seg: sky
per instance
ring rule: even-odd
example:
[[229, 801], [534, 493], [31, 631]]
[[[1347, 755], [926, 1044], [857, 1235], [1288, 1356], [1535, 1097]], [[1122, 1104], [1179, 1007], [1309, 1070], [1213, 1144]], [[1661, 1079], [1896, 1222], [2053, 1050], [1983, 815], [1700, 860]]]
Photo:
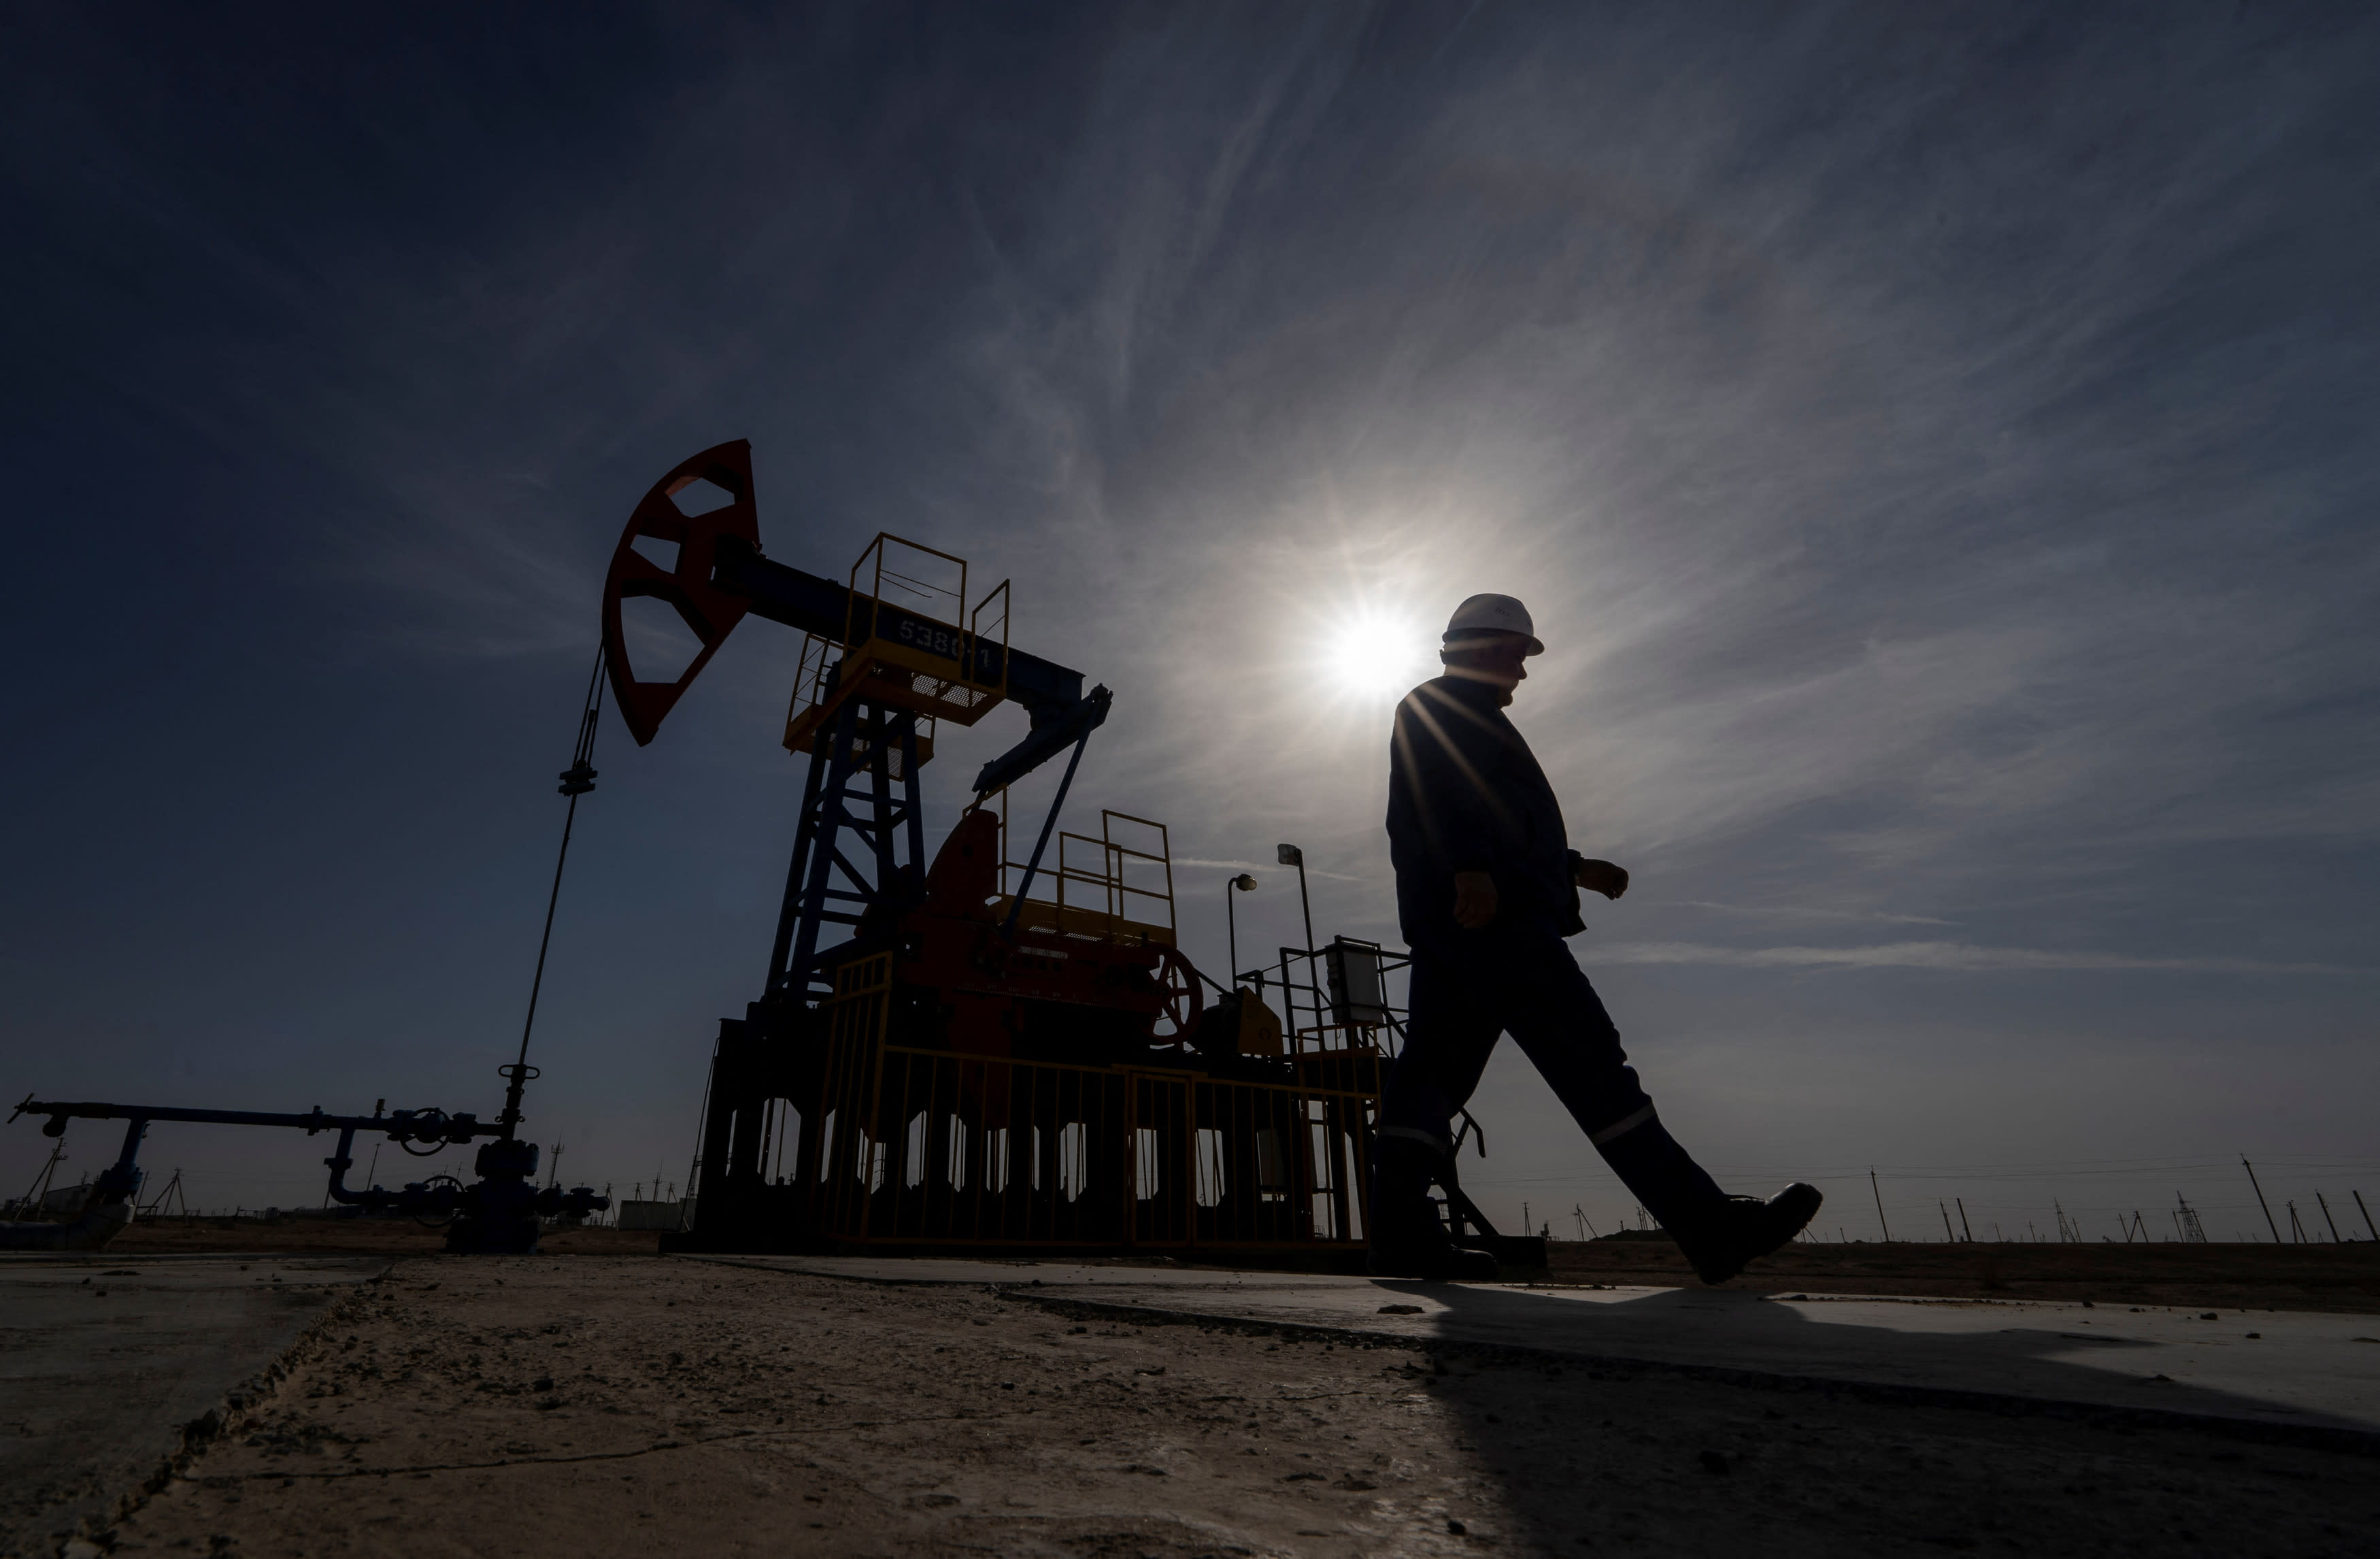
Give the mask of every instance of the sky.
[[[439, 1106], [492, 1114], [527, 998], [606, 562], [636, 499], [692, 452], [749, 438], [769, 555], [838, 575], [880, 530], [951, 551], [1014, 590], [1014, 641], [1115, 689], [1068, 818], [1110, 807], [1169, 824], [1184, 948], [1220, 972], [1226, 878], [1244, 869], [1243, 948], [1303, 939], [1281, 841], [1305, 849], [1318, 932], [1396, 939], [1382, 817], [1390, 713], [1464, 594], [1521, 596], [1548, 646], [1511, 712], [1560, 792], [1573, 844], [1635, 874], [1574, 943], [1672, 1130], [1736, 1190], [1813, 1178], [1840, 1238], [1929, 1233], [1948, 1198], [2009, 1234], [2073, 1212], [2094, 1240], [2186, 1194], [2216, 1239], [2263, 1229], [2243, 1154], [2275, 1209], [2379, 1200], [2380, 901], [2380, 18], [2355, 5], [1529, 6], [1419, 0], [1388, 6], [12, 7], [0, 17], [0, 342], [11, 591], [0, 912], [0, 1082], [14, 1093], [261, 1109]], [[564, 889], [536, 1039], [529, 1132], [595, 1185], [685, 1181], [714, 1026], [759, 993], [802, 771], [777, 743], [799, 639], [748, 618], [645, 749], [607, 713]], [[1474, 1103], [1490, 1150], [1463, 1175], [1492, 1217], [1609, 1229], [1633, 1204], [1508, 1043]], [[322, 1139], [160, 1126], [143, 1159], [207, 1206], [319, 1200]], [[1013, 707], [946, 740], [927, 778], [930, 835], [949, 827], [975, 765], [1022, 732]], [[50, 1145], [27, 1120], [0, 1131], [0, 1195], [32, 1178]], [[96, 1124], [69, 1134], [69, 1179], [114, 1156]]]

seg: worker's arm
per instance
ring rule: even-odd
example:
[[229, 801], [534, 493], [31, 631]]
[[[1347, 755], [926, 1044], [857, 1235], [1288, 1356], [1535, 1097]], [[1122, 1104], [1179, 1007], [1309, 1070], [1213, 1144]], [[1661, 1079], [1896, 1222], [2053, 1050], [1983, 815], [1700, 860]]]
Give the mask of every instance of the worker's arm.
[[[1466, 929], [1479, 929], [1494, 921], [1500, 898], [1492, 876], [1485, 871], [1462, 871], [1455, 875], [1456, 901], [1453, 914], [1458, 923]], [[1572, 855], [1573, 880], [1581, 888], [1601, 894], [1609, 899], [1616, 900], [1626, 892], [1631, 875], [1623, 869], [1609, 861], [1580, 857], [1573, 851]]]
[[1500, 897], [1491, 874], [1483, 871], [1456, 872], [1454, 879], [1456, 897], [1453, 914], [1458, 925], [1467, 930], [1481, 929], [1493, 921], [1498, 911]]
[[1609, 861], [1581, 857], [1573, 850], [1572, 857], [1573, 881], [1580, 888], [1601, 894], [1609, 899], [1616, 900], [1626, 892], [1631, 875], [1623, 869]]

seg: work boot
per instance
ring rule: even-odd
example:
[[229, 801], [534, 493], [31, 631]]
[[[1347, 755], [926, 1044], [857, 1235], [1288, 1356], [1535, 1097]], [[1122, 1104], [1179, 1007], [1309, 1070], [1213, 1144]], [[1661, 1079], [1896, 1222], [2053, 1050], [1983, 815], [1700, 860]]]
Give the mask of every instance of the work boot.
[[1823, 1195], [1809, 1184], [1797, 1182], [1765, 1201], [1753, 1197], [1732, 1196], [1690, 1228], [1671, 1231], [1705, 1285], [1719, 1285], [1739, 1274], [1750, 1262], [1784, 1246], [1806, 1226], [1822, 1205]]
[[1767, 1200], [1725, 1194], [1647, 1109], [1642, 1120], [1597, 1144], [1598, 1151], [1639, 1200], [1672, 1236], [1706, 1284], [1718, 1285], [1740, 1273], [1746, 1264], [1785, 1245], [1813, 1219], [1823, 1199], [1814, 1188], [1798, 1182]]
[[1371, 1223], [1367, 1269], [1370, 1275], [1431, 1281], [1492, 1281], [1498, 1274], [1498, 1262], [1492, 1253], [1455, 1246], [1428, 1192], [1443, 1157], [1435, 1148], [1412, 1138], [1383, 1136], [1374, 1137]]

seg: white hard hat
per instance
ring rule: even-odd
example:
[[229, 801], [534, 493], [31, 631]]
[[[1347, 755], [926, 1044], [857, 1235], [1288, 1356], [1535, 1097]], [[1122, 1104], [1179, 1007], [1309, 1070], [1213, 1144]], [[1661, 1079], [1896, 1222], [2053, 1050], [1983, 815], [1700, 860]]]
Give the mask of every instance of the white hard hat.
[[1491, 593], [1472, 594], [1458, 605], [1449, 623], [1443, 639], [1447, 642], [1488, 633], [1517, 634], [1528, 639], [1528, 655], [1543, 654], [1545, 647], [1535, 636], [1532, 619], [1524, 604], [1512, 596]]

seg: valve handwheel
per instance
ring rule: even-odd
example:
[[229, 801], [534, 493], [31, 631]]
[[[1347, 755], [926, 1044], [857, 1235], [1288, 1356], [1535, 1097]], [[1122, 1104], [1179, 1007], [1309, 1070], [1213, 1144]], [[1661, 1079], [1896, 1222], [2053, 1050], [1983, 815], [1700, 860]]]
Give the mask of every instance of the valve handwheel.
[[[1195, 1029], [1204, 1010], [1204, 996], [1197, 974], [1179, 950], [1163, 946], [1154, 976], [1160, 988], [1161, 1005], [1156, 1020], [1155, 1043], [1177, 1043]], [[1170, 1023], [1170, 1031], [1163, 1031]]]
[[[414, 1221], [425, 1228], [443, 1228], [454, 1220], [459, 1209], [451, 1207], [443, 1211], [433, 1211], [424, 1213], [417, 1213]], [[426, 1190], [434, 1191], [443, 1188], [451, 1188], [458, 1196], [464, 1189], [463, 1181], [450, 1174], [440, 1174], [422, 1183]]]

